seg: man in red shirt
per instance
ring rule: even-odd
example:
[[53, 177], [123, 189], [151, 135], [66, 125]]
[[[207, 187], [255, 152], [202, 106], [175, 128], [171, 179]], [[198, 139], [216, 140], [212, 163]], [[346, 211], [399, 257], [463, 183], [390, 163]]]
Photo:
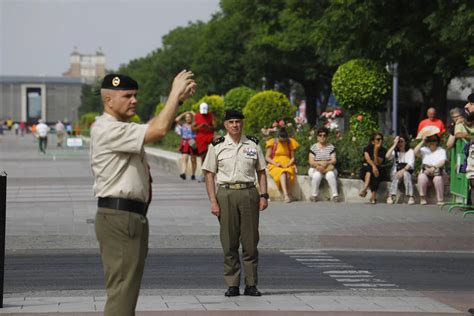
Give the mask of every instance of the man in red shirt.
[[[213, 140], [214, 136], [214, 131], [216, 127], [216, 122], [213, 113], [209, 112], [209, 108], [208, 104], [204, 102], [200, 104], [200, 111], [195, 116], [195, 120], [192, 126], [192, 130], [196, 133], [196, 143], [198, 154], [201, 158], [201, 165], [204, 161], [207, 153], [207, 149], [209, 145]], [[201, 176], [198, 178], [198, 182], [204, 182], [204, 178], [205, 177]]]
[[439, 128], [440, 130], [440, 135], [446, 131], [445, 125], [441, 119], [436, 118], [436, 110], [434, 107], [430, 107], [427, 111], [427, 118], [421, 121], [418, 126], [417, 133], [418, 134], [424, 127], [429, 126], [435, 126]]

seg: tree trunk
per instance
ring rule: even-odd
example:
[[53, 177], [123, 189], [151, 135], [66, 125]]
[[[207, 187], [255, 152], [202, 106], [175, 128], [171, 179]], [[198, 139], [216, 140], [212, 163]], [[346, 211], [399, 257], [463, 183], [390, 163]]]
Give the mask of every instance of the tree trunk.
[[317, 119], [317, 104], [319, 92], [314, 83], [315, 82], [304, 82], [302, 85], [304, 89], [306, 100], [306, 115], [308, 122], [308, 124], [312, 127], [314, 127], [316, 123]]
[[447, 114], [447, 91], [448, 85], [445, 80], [439, 76], [435, 76], [433, 79], [432, 93], [431, 98], [432, 102], [431, 106], [435, 107], [437, 111], [437, 117], [446, 122]]

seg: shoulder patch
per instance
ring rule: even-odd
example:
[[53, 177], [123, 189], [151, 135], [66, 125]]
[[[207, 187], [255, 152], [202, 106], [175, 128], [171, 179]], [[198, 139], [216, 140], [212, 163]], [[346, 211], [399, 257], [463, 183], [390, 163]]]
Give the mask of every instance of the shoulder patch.
[[246, 136], [248, 139], [252, 141], [258, 145], [259, 143], [259, 141], [257, 137], [251, 136]]
[[213, 140], [211, 143], [214, 147], [215, 146], [223, 142], [224, 142], [225, 138], [226, 137], [222, 136], [218, 138]]

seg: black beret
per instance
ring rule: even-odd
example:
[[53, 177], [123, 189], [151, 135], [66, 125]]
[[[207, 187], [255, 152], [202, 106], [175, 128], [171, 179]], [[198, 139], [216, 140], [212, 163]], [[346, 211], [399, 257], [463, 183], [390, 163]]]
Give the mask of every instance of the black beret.
[[467, 98], [468, 101], [472, 103], [474, 103], [474, 93], [471, 93]]
[[101, 89], [124, 90], [138, 90], [138, 83], [132, 78], [128, 76], [119, 74], [109, 74], [104, 77], [104, 78], [102, 82]]
[[225, 115], [224, 120], [237, 119], [243, 119], [245, 118], [241, 111], [234, 110], [230, 109], [232, 110], [227, 110], [225, 111]]

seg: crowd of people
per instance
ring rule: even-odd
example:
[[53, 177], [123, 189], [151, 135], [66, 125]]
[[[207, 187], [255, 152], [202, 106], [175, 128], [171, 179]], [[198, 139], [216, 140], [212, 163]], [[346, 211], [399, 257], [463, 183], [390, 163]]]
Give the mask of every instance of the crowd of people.
[[[436, 109], [432, 107], [428, 108], [426, 118], [419, 123], [417, 131], [418, 144], [414, 148], [410, 148], [411, 138], [407, 135], [397, 135], [388, 149], [384, 145], [384, 135], [380, 132], [376, 132], [371, 135], [368, 143], [361, 154], [361, 163], [359, 175], [363, 185], [359, 195], [365, 198], [369, 193], [369, 203], [376, 204], [381, 182], [390, 179], [386, 200], [387, 204], [397, 204], [401, 186], [408, 204], [415, 204], [415, 186], [418, 191], [420, 205], [426, 205], [429, 187], [433, 186], [438, 205], [443, 203], [445, 185], [449, 182], [445, 166], [448, 160], [447, 152], [453, 147], [457, 139], [464, 139], [470, 142], [474, 131], [474, 108], [474, 94], [470, 94], [465, 108], [454, 108], [450, 110], [451, 123], [447, 125], [437, 117]], [[275, 137], [268, 139], [264, 145], [268, 173], [282, 194], [283, 201], [290, 203], [293, 199], [291, 193], [297, 172], [295, 152], [300, 146], [296, 140], [290, 136], [285, 128], [281, 127], [275, 131]], [[208, 113], [208, 107], [205, 103], [200, 106], [200, 113], [185, 112], [177, 118], [179, 132], [182, 137], [179, 150], [183, 154], [181, 179], [186, 179], [186, 168], [189, 155], [192, 162], [192, 172], [191, 179], [195, 179], [196, 165], [195, 160], [198, 155], [204, 159], [216, 125], [214, 117], [209, 118], [196, 117]], [[329, 186], [332, 201], [340, 202], [337, 183], [337, 149], [335, 145], [328, 142], [329, 128], [323, 127], [316, 131], [317, 141], [310, 146], [308, 158], [308, 174], [311, 180], [311, 201], [316, 202], [322, 200], [319, 194], [321, 181], [325, 178]], [[448, 133], [447, 141], [442, 144], [441, 137], [444, 133]], [[418, 158], [421, 168], [415, 167]]]

